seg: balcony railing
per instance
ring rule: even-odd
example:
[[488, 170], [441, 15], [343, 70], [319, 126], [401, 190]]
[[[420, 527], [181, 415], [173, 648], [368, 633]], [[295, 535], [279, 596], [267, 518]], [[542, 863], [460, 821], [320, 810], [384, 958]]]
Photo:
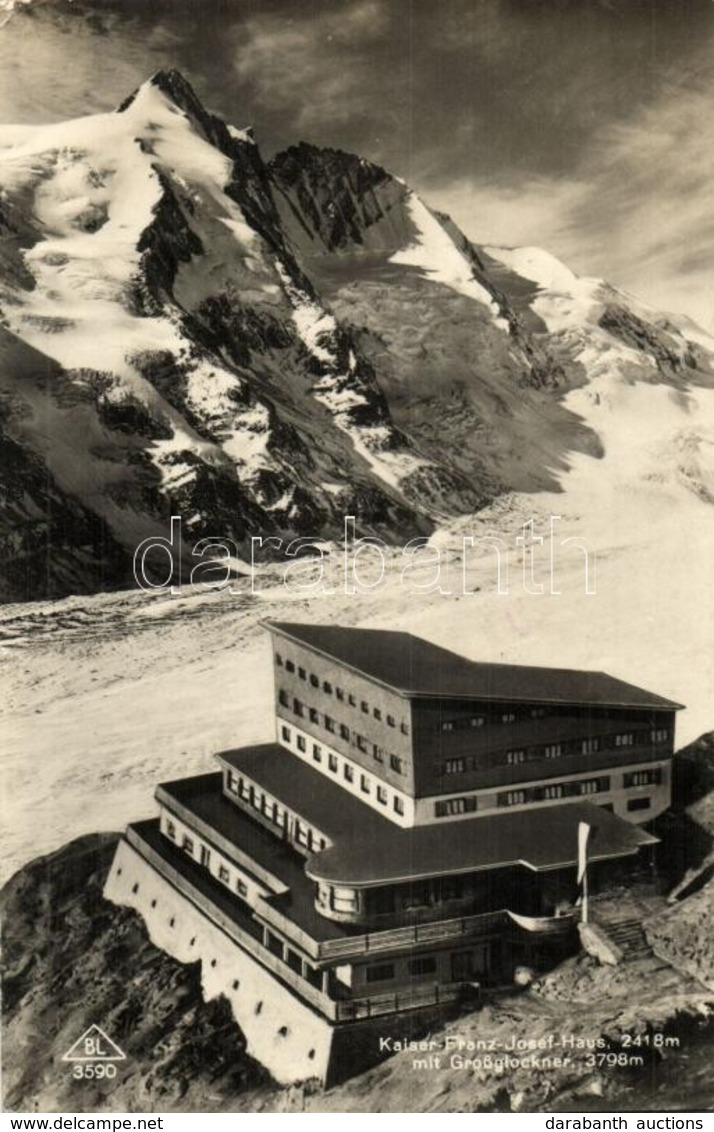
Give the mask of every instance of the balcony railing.
[[155, 868], [157, 872], [167, 880], [232, 940], [264, 967], [273, 973], [301, 997], [330, 1019], [336, 1020], [338, 1004], [300, 976], [263, 946], [262, 941], [240, 926], [197, 887], [150, 845], [130, 825], [126, 834], [127, 840], [136, 851]]
[[464, 984], [460, 983], [443, 985], [435, 984], [373, 995], [360, 998], [340, 1001], [336, 1003], [338, 1021], [346, 1021], [362, 1019], [434, 1005], [441, 1005], [456, 1001], [463, 994]]
[[458, 998], [463, 988], [462, 984], [416, 986], [358, 998], [334, 1000], [305, 980], [262, 945], [261, 941], [237, 924], [173, 866], [134, 829], [129, 826], [126, 836], [129, 843], [157, 872], [180, 892], [232, 940], [303, 999], [331, 1021], [344, 1022], [453, 1002]]
[[278, 893], [286, 891], [286, 885], [277, 877], [252, 857], [226, 838], [213, 826], [202, 818], [159, 785], [154, 793], [157, 801], [200, 835], [207, 841], [212, 843], [224, 853], [226, 857], [251, 873], [273, 891]]
[[320, 945], [320, 959], [353, 956], [417, 946], [470, 936], [484, 935], [506, 925], [509, 921], [505, 909], [481, 914], [428, 923], [419, 923], [400, 928], [378, 931], [336, 940], [323, 941]]

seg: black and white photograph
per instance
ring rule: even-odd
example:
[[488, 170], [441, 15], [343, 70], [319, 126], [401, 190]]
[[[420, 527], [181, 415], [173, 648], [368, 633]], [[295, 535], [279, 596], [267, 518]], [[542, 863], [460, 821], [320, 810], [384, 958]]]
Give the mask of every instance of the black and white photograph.
[[122, 1127], [172, 1129], [159, 1114], [541, 1114], [542, 1129], [705, 1129], [714, 1094], [714, 2], [704, 0], [0, 0], [0, 765], [2, 769], [2, 1113], [86, 1116], [148, 1117]]

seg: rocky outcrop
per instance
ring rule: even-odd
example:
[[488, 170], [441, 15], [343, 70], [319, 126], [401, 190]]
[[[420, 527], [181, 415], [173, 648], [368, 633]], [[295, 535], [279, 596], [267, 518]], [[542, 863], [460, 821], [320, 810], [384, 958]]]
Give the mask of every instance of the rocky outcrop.
[[[150, 943], [140, 917], [128, 909], [117, 909], [102, 899], [102, 886], [116, 847], [116, 835], [100, 834], [83, 838], [21, 870], [2, 891], [4, 974], [4, 1106], [6, 1111], [189, 1111], [239, 1110], [258, 1110], [276, 1090], [265, 1070], [246, 1054], [245, 1042], [225, 1000], [203, 1001], [198, 964], [181, 965]], [[61, 1058], [91, 1025], [98, 1025], [125, 1054], [114, 1079], [74, 1080], [71, 1064]]]

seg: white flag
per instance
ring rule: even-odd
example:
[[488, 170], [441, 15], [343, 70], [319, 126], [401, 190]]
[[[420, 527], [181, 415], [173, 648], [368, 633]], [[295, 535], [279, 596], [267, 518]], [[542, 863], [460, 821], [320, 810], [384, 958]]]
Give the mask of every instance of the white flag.
[[580, 822], [578, 826], [578, 864], [577, 883], [581, 884], [586, 871], [587, 861], [587, 850], [588, 840], [591, 830], [591, 826], [585, 822]]

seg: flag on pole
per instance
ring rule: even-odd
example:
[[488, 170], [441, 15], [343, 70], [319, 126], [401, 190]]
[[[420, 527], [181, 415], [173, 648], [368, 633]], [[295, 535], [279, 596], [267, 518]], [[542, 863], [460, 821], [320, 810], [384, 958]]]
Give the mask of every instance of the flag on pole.
[[577, 883], [581, 884], [585, 875], [587, 864], [587, 849], [591, 828], [589, 824], [581, 821], [578, 826], [578, 864]]

